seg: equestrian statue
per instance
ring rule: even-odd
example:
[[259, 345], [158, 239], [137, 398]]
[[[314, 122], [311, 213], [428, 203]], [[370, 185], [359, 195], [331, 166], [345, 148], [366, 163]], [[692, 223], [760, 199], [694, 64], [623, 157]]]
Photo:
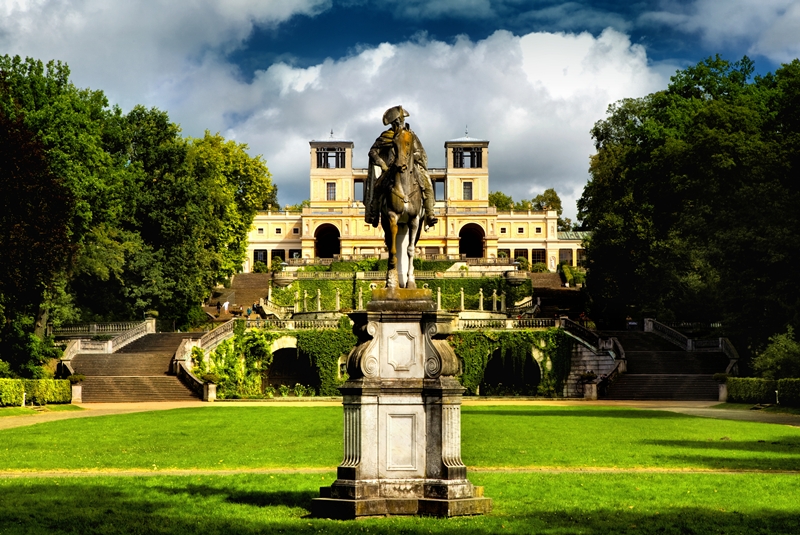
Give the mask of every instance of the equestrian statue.
[[427, 156], [417, 136], [405, 122], [408, 113], [400, 106], [395, 106], [384, 112], [383, 124], [392, 125], [377, 138], [369, 153], [368, 179], [364, 187], [365, 221], [375, 227], [380, 223], [384, 231], [386, 245], [389, 255], [386, 288], [416, 288], [413, 263], [416, 245], [419, 239], [422, 220], [426, 231], [438, 222], [434, 214], [434, 194], [427, 168]]

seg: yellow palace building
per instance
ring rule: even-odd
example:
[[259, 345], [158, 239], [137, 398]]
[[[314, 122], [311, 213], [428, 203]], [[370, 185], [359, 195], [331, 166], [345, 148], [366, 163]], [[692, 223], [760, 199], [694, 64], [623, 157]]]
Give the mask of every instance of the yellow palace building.
[[[472, 264], [506, 264], [521, 256], [531, 263], [544, 262], [552, 272], [564, 260], [575, 266], [583, 259], [582, 232], [558, 232], [556, 211], [498, 211], [489, 205], [489, 141], [464, 137], [445, 142], [447, 168], [429, 168], [436, 199], [436, 215], [440, 222], [428, 232], [422, 232], [418, 245], [418, 255], [430, 259], [460, 259]], [[358, 259], [380, 255], [386, 252], [381, 226], [374, 228], [364, 221], [363, 191], [368, 169], [352, 167], [353, 145], [352, 141], [330, 139], [310, 142], [310, 206], [299, 212], [261, 210], [256, 216], [249, 236], [248, 255], [243, 271], [249, 272], [257, 260], [269, 265], [275, 256], [291, 265], [315, 263], [320, 259]]]

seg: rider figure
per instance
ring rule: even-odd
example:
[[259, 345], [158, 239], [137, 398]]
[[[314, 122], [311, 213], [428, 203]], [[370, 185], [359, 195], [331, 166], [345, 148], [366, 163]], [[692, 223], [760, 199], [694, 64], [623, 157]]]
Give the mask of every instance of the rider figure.
[[[380, 218], [380, 201], [381, 193], [385, 186], [383, 178], [395, 158], [393, 141], [396, 133], [406, 127], [405, 118], [410, 115], [399, 105], [386, 110], [383, 117], [383, 125], [392, 125], [378, 137], [369, 152], [369, 166], [367, 183], [365, 185], [365, 221], [374, 227], [378, 226]], [[413, 135], [413, 154], [419, 185], [422, 191], [426, 230], [439, 222], [434, 213], [434, 194], [427, 168], [427, 156], [423, 147], [415, 133], [407, 128]], [[375, 177], [375, 166], [379, 166], [382, 171], [381, 176]]]

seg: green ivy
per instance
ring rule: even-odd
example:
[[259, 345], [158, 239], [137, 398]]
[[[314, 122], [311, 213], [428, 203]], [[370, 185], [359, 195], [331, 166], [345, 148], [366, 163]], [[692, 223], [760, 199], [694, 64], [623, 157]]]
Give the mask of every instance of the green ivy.
[[358, 338], [353, 334], [351, 323], [348, 317], [344, 316], [340, 319], [338, 329], [334, 330], [307, 330], [295, 331], [299, 351], [307, 355], [318, 370], [320, 381], [319, 394], [323, 396], [334, 396], [339, 395], [338, 387], [345, 381], [346, 377], [339, 378], [339, 361], [342, 356], [348, 354], [355, 346]]
[[555, 397], [561, 395], [564, 383], [570, 370], [572, 343], [571, 339], [562, 329], [530, 330], [458, 332], [451, 335], [448, 339], [456, 354], [463, 362], [463, 372], [460, 379], [468, 394], [477, 394], [488, 364], [495, 353], [501, 358], [511, 357], [520, 369], [524, 368], [525, 362], [532, 352], [532, 347], [536, 346], [543, 354], [541, 379], [537, 392], [540, 396]]

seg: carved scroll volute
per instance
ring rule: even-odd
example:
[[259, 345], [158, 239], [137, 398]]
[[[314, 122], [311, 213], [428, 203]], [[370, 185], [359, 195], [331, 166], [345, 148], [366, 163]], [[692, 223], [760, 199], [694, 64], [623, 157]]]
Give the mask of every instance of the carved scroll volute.
[[372, 378], [378, 376], [379, 364], [375, 349], [376, 349], [376, 342], [374, 337], [377, 332], [377, 326], [375, 322], [369, 322], [363, 328], [362, 336], [358, 336], [363, 340], [351, 352], [348, 357], [347, 364], [347, 371], [350, 378], [355, 379], [362, 377]]
[[436, 378], [440, 376], [452, 376], [457, 374], [459, 369], [458, 360], [447, 340], [434, 338], [439, 334], [439, 329], [437, 323], [428, 323], [425, 328], [425, 373], [427, 378]]

